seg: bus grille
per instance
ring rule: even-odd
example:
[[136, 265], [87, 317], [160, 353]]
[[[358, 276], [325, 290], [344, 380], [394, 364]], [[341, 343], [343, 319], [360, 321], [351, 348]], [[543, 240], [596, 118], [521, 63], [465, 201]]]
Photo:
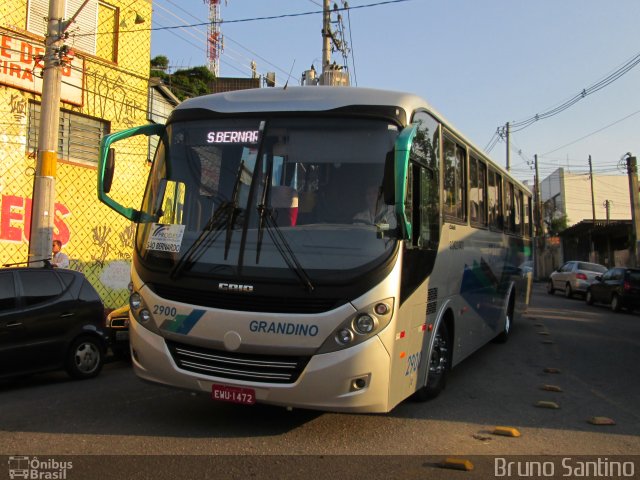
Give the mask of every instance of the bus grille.
[[306, 366], [311, 357], [289, 356], [276, 356], [240, 353], [209, 349], [166, 340], [167, 345], [175, 362], [181, 369], [201, 374], [229, 379], [269, 383], [294, 383]]
[[176, 288], [175, 286], [154, 285], [149, 285], [153, 292], [166, 299], [189, 304], [226, 310], [259, 312], [276, 313], [319, 313], [329, 311], [347, 303], [346, 299], [329, 298], [331, 299], [302, 297], [303, 298], [272, 296], [263, 296], [248, 294], [241, 294], [223, 293]]

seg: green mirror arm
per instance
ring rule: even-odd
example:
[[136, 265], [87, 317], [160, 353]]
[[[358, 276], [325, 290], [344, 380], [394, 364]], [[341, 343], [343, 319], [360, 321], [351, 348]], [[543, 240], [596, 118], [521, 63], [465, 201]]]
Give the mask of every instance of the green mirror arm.
[[400, 133], [395, 143], [395, 212], [400, 220], [400, 227], [402, 231], [402, 237], [409, 239], [412, 237], [412, 225], [406, 215], [405, 204], [407, 192], [407, 178], [409, 166], [409, 157], [412, 143], [417, 131], [417, 124], [413, 124], [404, 128]]
[[161, 124], [148, 124], [117, 132], [106, 136], [101, 140], [99, 160], [97, 173], [98, 177], [97, 187], [98, 191], [98, 197], [100, 201], [127, 218], [135, 222], [145, 221], [143, 217], [150, 217], [147, 215], [141, 215], [141, 212], [132, 208], [127, 208], [110, 198], [104, 191], [104, 182], [109, 150], [112, 144], [118, 141], [137, 135], [147, 135], [145, 136], [156, 135], [161, 136], [165, 130], [165, 125]]

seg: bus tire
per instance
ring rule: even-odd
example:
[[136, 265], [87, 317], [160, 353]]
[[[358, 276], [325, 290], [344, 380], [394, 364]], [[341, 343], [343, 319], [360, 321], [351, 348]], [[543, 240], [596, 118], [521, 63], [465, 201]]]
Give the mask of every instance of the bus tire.
[[495, 337], [494, 341], [497, 343], [506, 343], [509, 337], [511, 331], [513, 327], [514, 311], [515, 302], [514, 299], [514, 295], [513, 292], [510, 296], [507, 310], [505, 316], [504, 327], [502, 332]]
[[448, 328], [444, 319], [438, 328], [431, 353], [428, 366], [427, 384], [414, 393], [413, 399], [420, 402], [423, 402], [437, 397], [440, 393], [445, 388], [447, 375], [450, 369], [451, 351], [451, 340]]

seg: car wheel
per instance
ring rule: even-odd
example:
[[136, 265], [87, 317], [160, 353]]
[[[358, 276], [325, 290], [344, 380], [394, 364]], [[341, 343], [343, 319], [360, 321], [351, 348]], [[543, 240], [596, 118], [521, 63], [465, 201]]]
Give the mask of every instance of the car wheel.
[[572, 298], [573, 296], [573, 292], [570, 284], [568, 282], [565, 287], [565, 297], [568, 298]]
[[611, 307], [612, 311], [617, 312], [619, 312], [621, 309], [620, 300], [618, 296], [619, 295], [614, 294], [611, 299]]
[[552, 280], [549, 280], [547, 283], [547, 293], [553, 295], [555, 291]]
[[68, 352], [66, 366], [66, 370], [71, 377], [78, 379], [83, 379], [92, 378], [98, 375], [102, 368], [104, 361], [104, 349], [102, 343], [97, 338], [90, 336], [81, 336], [74, 340], [71, 345]]
[[588, 305], [593, 305], [594, 301], [592, 293], [590, 289], [588, 289], [585, 296], [585, 300]]
[[444, 321], [440, 325], [436, 334], [428, 366], [428, 377], [426, 386], [423, 387], [415, 392], [413, 399], [422, 402], [434, 398], [445, 388], [446, 384], [447, 373], [450, 368], [450, 348], [451, 344], [448, 329]]

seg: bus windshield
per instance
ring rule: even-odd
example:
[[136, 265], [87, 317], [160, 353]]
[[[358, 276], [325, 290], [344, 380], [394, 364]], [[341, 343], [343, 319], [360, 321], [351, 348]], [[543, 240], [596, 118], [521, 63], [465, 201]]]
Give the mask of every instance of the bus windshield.
[[274, 118], [229, 118], [174, 122], [168, 126], [156, 153], [141, 210], [156, 222], [140, 224], [135, 246], [141, 262], [154, 270], [164, 269], [177, 279], [183, 276], [229, 278], [300, 280], [310, 286], [317, 282], [341, 283], [351, 281], [383, 263], [394, 250], [397, 220], [392, 206], [385, 204], [383, 192], [385, 163], [391, 156], [399, 128], [383, 119], [278, 117]]

